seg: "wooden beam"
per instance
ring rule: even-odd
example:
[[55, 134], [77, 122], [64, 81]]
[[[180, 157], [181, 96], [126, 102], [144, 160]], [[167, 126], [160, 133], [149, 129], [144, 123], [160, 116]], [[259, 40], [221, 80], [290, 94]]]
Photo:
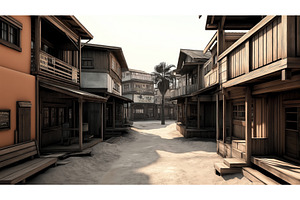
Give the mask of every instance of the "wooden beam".
[[79, 150], [82, 151], [83, 149], [83, 131], [82, 127], [83, 119], [82, 121], [83, 115], [83, 105], [82, 98], [79, 98], [78, 102], [79, 104], [79, 123], [78, 121], [79, 125], [78, 124], [79, 128], [78, 126], [79, 134]]
[[219, 134], [220, 136], [219, 129], [219, 95], [217, 92], [216, 97], [216, 139], [218, 142], [219, 138]]
[[206, 46], [203, 51], [204, 54], [208, 51], [217, 39], [217, 30], [214, 35]]
[[40, 66], [40, 58], [41, 42], [41, 18], [42, 17], [38, 16], [36, 17], [35, 18], [35, 39], [34, 44], [35, 56], [35, 71], [38, 72], [39, 72]]
[[186, 96], [185, 101], [185, 125], [187, 130], [188, 128], [188, 117], [187, 112], [188, 108], [187, 110], [188, 103], [188, 99]]
[[116, 105], [115, 98], [113, 98], [113, 130], [115, 128], [116, 122]]
[[283, 69], [281, 72], [281, 79], [282, 81], [291, 80], [291, 70], [289, 69]]
[[221, 95], [223, 96], [223, 142], [225, 145], [226, 137], [226, 111], [227, 113], [226, 108], [226, 98], [225, 94]]
[[255, 70], [243, 75], [236, 78], [230, 80], [224, 83], [223, 82], [223, 87], [226, 88], [234, 86], [239, 84], [244, 83], [251, 80], [262, 77], [269, 74], [282, 70], [286, 68], [287, 68], [287, 58], [280, 60], [263, 67]]
[[104, 139], [104, 103], [101, 103], [101, 122], [100, 120], [101, 126], [101, 137], [103, 141]]
[[217, 56], [219, 56], [224, 51], [225, 47], [224, 48], [225, 44], [225, 31], [219, 28], [217, 31]]
[[200, 102], [200, 98], [196, 99], [198, 100], [197, 103], [197, 129], [201, 130], [200, 129], [201, 124], [200, 126], [201, 123], [201, 118], [200, 114], [201, 116], [201, 111], [200, 106], [201, 106]]
[[247, 87], [245, 101], [245, 120], [246, 124], [245, 129], [246, 149], [246, 160], [247, 166], [250, 166], [251, 162], [252, 148], [252, 142], [251, 125], [251, 106], [252, 100], [251, 91], [250, 87]]
[[224, 26], [226, 18], [226, 16], [222, 16], [221, 21], [220, 27], [222, 31], [223, 29], [224, 31]]

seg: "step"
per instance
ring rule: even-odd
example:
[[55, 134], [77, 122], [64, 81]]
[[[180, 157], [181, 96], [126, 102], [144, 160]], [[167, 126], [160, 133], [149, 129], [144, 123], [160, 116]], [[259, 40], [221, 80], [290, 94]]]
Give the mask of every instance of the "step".
[[246, 159], [246, 153], [242, 151], [235, 148], [232, 148], [232, 157], [236, 158], [245, 159]]
[[247, 166], [246, 162], [242, 159], [236, 158], [225, 158], [224, 160], [224, 164], [231, 168], [239, 168]]
[[254, 169], [249, 167], [243, 167], [242, 170], [244, 176], [251, 181], [256, 184], [263, 185], [280, 185], [279, 183], [267, 176], [263, 174], [257, 170]]
[[245, 140], [232, 140], [232, 147], [242, 151], [245, 152], [246, 151], [246, 147]]
[[229, 167], [223, 163], [215, 163], [214, 165], [216, 172], [218, 172], [221, 176], [226, 174], [230, 174], [239, 173], [242, 171], [242, 168], [231, 168]]

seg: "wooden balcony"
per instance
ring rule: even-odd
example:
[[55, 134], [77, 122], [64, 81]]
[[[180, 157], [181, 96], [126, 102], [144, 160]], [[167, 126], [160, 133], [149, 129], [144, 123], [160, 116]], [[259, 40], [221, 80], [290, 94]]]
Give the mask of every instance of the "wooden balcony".
[[289, 68], [291, 69], [300, 68], [300, 46], [299, 42], [300, 36], [300, 17], [292, 16], [268, 16], [263, 19], [243, 36], [222, 53], [218, 58], [220, 73], [220, 78], [224, 88], [234, 86], [277, 73], [278, 76], [284, 70]]
[[49, 54], [43, 51], [40, 51], [40, 72], [44, 73], [48, 75], [53, 76], [57, 78], [62, 79], [66, 81], [75, 83], [79, 84], [79, 69]]

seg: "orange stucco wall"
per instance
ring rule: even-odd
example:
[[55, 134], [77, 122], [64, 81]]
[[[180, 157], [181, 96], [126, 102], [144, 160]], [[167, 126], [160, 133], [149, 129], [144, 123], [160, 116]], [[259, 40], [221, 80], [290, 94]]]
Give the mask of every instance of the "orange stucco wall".
[[9, 145], [14, 144], [14, 132], [16, 129], [16, 112], [17, 114], [16, 105], [16, 101], [30, 101], [32, 105], [31, 110], [31, 139], [35, 139], [36, 131], [35, 122], [36, 118], [35, 105], [36, 105], [35, 100], [35, 78], [34, 76], [8, 69], [0, 66], [0, 109], [10, 109], [11, 115], [11, 128], [8, 130], [0, 130], [0, 148]]
[[31, 138], [35, 140], [36, 131], [35, 122], [36, 118], [35, 97], [35, 76], [30, 75], [31, 43], [31, 21], [29, 16], [15, 16], [14, 18], [23, 24], [23, 28], [21, 31], [21, 44], [22, 52], [17, 51], [0, 44], [0, 109], [10, 109], [11, 113], [11, 119], [10, 117], [11, 127], [9, 130], [0, 130], [0, 148], [3, 147], [14, 144], [14, 132], [16, 129], [16, 101], [30, 101], [32, 105], [31, 110]]
[[30, 16], [11, 16], [14, 18], [20, 22], [21, 22], [23, 27], [20, 34], [20, 45], [21, 43], [22, 52], [20, 52], [0, 44], [0, 66], [2, 66], [22, 72], [29, 74], [30, 72], [31, 49], [31, 20]]

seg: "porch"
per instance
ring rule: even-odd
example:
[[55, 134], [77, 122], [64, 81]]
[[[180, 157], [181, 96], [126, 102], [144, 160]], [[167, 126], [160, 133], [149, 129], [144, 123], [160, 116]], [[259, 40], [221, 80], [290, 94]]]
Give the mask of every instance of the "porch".
[[274, 156], [252, 156], [251, 159], [252, 163], [253, 163], [258, 166], [276, 176], [282, 179], [290, 184], [296, 184], [296, 185], [300, 184], [300, 165], [282, 158], [281, 158]]

